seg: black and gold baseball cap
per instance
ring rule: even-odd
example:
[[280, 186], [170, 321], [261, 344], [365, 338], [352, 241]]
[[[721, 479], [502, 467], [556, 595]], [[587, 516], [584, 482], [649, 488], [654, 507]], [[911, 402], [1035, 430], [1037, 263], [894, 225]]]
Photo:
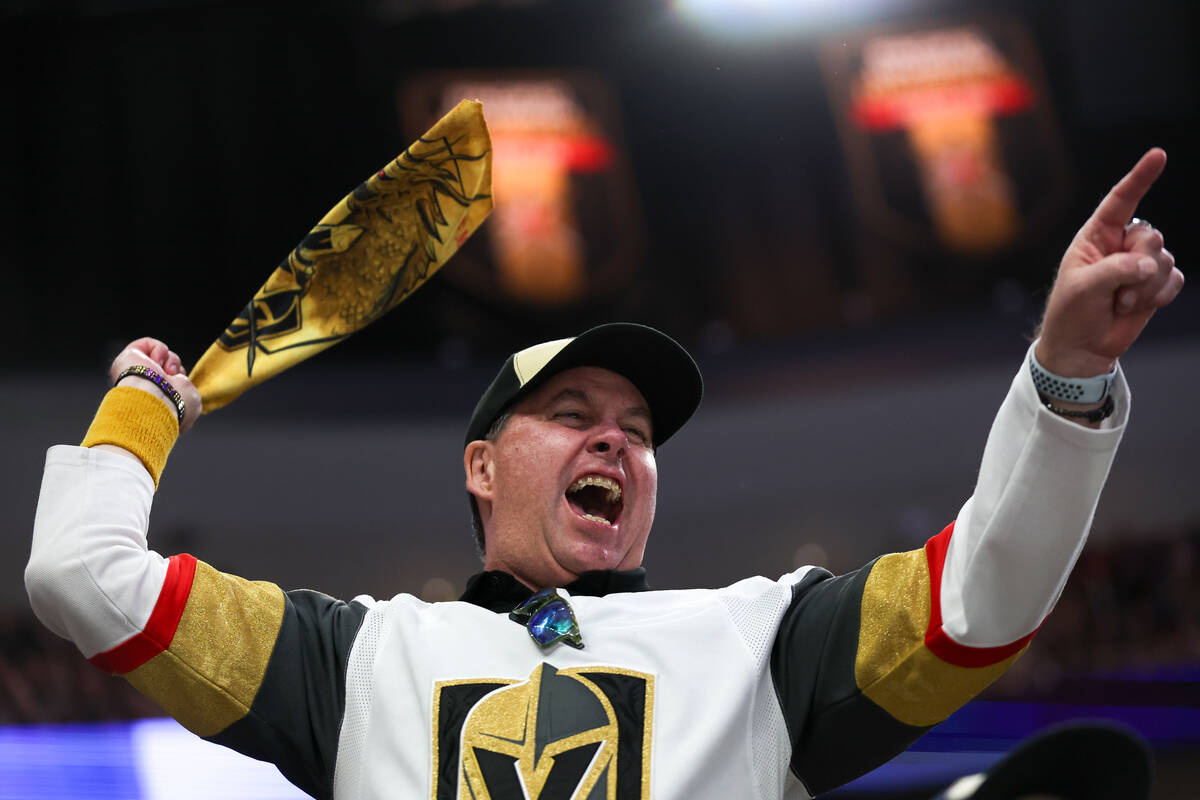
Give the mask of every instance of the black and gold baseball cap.
[[608, 369], [628, 379], [643, 395], [651, 411], [654, 446], [659, 446], [684, 425], [699, 405], [703, 392], [703, 382], [697, 365], [685, 349], [669, 336], [651, 327], [633, 323], [610, 323], [591, 328], [578, 336], [536, 344], [511, 355], [478, 401], [467, 428], [465, 443], [484, 438], [495, 421], [518, 401], [555, 375], [570, 368], [586, 366]]

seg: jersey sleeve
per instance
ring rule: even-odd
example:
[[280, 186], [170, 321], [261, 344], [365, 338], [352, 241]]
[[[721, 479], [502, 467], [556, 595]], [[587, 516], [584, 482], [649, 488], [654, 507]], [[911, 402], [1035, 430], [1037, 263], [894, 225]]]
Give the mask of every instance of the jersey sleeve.
[[361, 602], [345, 603], [312, 591], [283, 592], [276, 584], [228, 575], [187, 554], [164, 558], [148, 549], [145, 538], [154, 481], [138, 462], [117, 454], [80, 447], [54, 447], [48, 454], [26, 581], [34, 611], [49, 628], [74, 641], [93, 666], [124, 678], [194, 733], [254, 757], [275, 763], [289, 780], [315, 797], [331, 797], [338, 731], [344, 706], [345, 665], [366, 606]]
[[1129, 392], [1120, 373], [1113, 389], [1118, 412], [1099, 430], [1083, 428], [1042, 408], [1027, 369], [1021, 369], [999, 411], [985, 447], [975, 492], [952, 523], [917, 550], [883, 556], [858, 570], [836, 578], [824, 570], [809, 570], [792, 586], [792, 601], [781, 620], [772, 651], [771, 669], [792, 744], [791, 769], [813, 796], [845, 783], [892, 758], [999, 677], [1018, 658], [1056, 602], [1084, 543], [1128, 414]]

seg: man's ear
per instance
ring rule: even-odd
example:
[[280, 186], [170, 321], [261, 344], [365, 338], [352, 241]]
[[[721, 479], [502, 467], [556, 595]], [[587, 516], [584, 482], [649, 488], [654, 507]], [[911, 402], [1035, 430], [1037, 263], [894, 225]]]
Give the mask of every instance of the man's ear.
[[475, 496], [478, 502], [490, 502], [494, 486], [494, 477], [495, 463], [493, 457], [494, 443], [486, 440], [476, 440], [469, 443], [464, 450], [464, 458], [465, 484], [468, 492]]

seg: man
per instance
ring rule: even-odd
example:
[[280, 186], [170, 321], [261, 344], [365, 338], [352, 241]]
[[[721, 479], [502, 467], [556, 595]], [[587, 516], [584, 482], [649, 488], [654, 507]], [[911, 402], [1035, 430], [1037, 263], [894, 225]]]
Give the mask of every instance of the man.
[[637, 325], [600, 326], [574, 339], [540, 344], [511, 356], [480, 400], [468, 427], [463, 468], [484, 541], [486, 571], [472, 579], [461, 602], [426, 604], [408, 595], [348, 602], [226, 575], [186, 554], [164, 559], [147, 549], [145, 534], [153, 490], [175, 436], [196, 421], [199, 399], [174, 353], [156, 339], [137, 340], [113, 361], [114, 382], [80, 448], [56, 447], [49, 452], [26, 582], [37, 615], [103, 670], [122, 675], [197, 734], [277, 764], [288, 778], [317, 797], [558, 798], [806, 798], [843, 783], [890, 758], [996, 678], [1019, 655], [1054, 603], [1083, 542], [1128, 413], [1128, 392], [1116, 363], [1154, 313], [1176, 296], [1184, 281], [1159, 233], [1131, 215], [1166, 163], [1163, 151], [1152, 149], [1112, 191], [1075, 237], [1062, 261], [1037, 340], [999, 411], [985, 450], [978, 485], [955, 522], [914, 552], [888, 555], [847, 576], [805, 567], [773, 581], [754, 577], [719, 590], [648, 592], [640, 564], [655, 512], [655, 450], [684, 423], [699, 402], [700, 382], [692, 359], [667, 336]]

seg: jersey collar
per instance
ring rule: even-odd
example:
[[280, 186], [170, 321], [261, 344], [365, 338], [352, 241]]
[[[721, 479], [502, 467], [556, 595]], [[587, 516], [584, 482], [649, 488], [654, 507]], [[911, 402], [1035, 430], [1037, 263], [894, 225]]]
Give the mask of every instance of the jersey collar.
[[[493, 570], [477, 573], [468, 580], [466, 588], [460, 600], [497, 612], [510, 612], [531, 596], [531, 590], [511, 575], [502, 571]], [[587, 572], [563, 587], [570, 595], [604, 596], [611, 593], [643, 591], [649, 590], [645, 568], [640, 567], [627, 571], [600, 570]]]

